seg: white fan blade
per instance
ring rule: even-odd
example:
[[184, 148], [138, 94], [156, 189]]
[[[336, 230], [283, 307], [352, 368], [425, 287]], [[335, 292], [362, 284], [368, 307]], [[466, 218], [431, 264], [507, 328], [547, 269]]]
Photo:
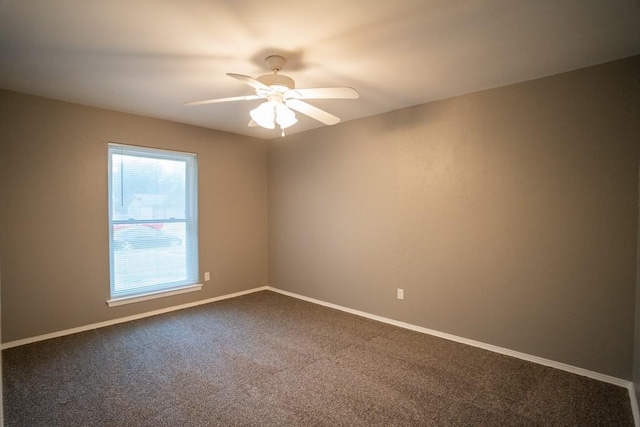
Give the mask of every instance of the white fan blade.
[[270, 87], [251, 77], [243, 75], [231, 73], [227, 73], [227, 75], [244, 83], [256, 89], [261, 89], [271, 91]]
[[298, 99], [290, 99], [284, 102], [288, 107], [292, 109], [328, 125], [332, 125], [340, 122], [340, 118]]
[[290, 98], [305, 99], [354, 99], [359, 98], [359, 93], [354, 89], [350, 87], [327, 87], [323, 88], [317, 88], [295, 89], [289, 91], [285, 94], [285, 98], [290, 93]]
[[242, 96], [222, 98], [197, 101], [186, 102], [184, 105], [199, 105], [215, 103], [227, 102], [232, 101], [251, 100], [260, 99], [261, 97], [257, 95], [250, 95], [246, 96]]

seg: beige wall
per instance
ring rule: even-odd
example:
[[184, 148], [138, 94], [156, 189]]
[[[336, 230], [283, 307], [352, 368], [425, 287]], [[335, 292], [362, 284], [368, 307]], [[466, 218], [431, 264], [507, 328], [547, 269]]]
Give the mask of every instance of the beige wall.
[[[267, 281], [267, 190], [268, 144], [264, 141], [185, 125], [28, 96], [0, 90], [0, 248], [2, 252], [2, 339], [6, 342], [85, 325], [266, 285]], [[207, 271], [211, 272], [211, 281], [206, 282], [202, 291], [117, 307], [108, 308], [105, 303], [109, 296], [107, 205], [107, 145], [109, 141], [193, 152], [198, 153], [199, 189], [200, 275]]]
[[[640, 56], [613, 63], [397, 111], [271, 141], [270, 164], [270, 285], [333, 303], [629, 380], [632, 373], [638, 188], [638, 147], [640, 131]], [[404, 288], [405, 301], [396, 300], [396, 288]]]

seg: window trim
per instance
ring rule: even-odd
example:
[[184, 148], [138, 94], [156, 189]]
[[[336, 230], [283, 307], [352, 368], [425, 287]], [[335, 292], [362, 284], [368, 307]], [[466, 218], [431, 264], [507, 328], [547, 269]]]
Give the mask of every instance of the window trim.
[[[199, 259], [197, 203], [198, 193], [197, 154], [194, 153], [125, 144], [114, 142], [108, 142], [107, 147], [108, 169], [108, 214], [109, 244], [109, 292], [110, 298], [105, 302], [111, 307], [201, 290], [203, 285], [199, 281]], [[114, 256], [113, 235], [114, 225], [126, 224], [159, 223], [184, 223], [186, 232], [193, 241], [189, 243], [192, 247], [186, 249], [188, 275], [193, 274], [192, 278], [172, 286], [165, 283], [150, 287], [146, 290], [138, 288], [128, 292], [116, 292], [114, 288]], [[176, 160], [181, 157], [185, 164], [186, 181], [185, 179], [185, 213], [184, 218], [175, 218], [140, 220], [127, 219], [123, 220], [113, 220], [112, 173], [112, 158], [118, 149], [122, 149], [121, 153], [136, 155], [150, 158]]]
[[191, 292], [202, 290], [203, 284], [197, 283], [198, 284], [185, 285], [181, 287], [171, 288], [172, 289], [154, 291], [150, 292], [112, 298], [106, 301], [108, 307], [112, 307], [145, 301], [158, 298], [181, 294]]

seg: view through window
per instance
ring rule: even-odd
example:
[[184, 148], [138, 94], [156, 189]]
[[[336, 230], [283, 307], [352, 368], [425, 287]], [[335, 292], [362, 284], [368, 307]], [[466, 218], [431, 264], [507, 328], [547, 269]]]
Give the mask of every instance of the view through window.
[[137, 296], [162, 291], [178, 289], [196, 283], [198, 279], [197, 245], [196, 156], [192, 154], [114, 144], [109, 144], [109, 214], [111, 298]]

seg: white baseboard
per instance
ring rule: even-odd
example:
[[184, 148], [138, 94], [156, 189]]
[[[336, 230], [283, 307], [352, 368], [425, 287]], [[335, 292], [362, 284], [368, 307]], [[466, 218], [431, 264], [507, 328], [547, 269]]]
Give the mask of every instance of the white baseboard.
[[404, 328], [465, 344], [524, 360], [569, 372], [584, 376], [630, 389], [633, 383], [629, 381], [570, 365], [516, 351], [449, 334], [372, 314], [297, 294], [291, 292], [268, 286], [268, 290], [317, 304], [329, 307], [363, 317]]
[[91, 324], [46, 334], [4, 343], [0, 347], [2, 350], [45, 340], [100, 328], [152, 316], [205, 304], [236, 297], [260, 291], [267, 290], [268, 286], [263, 286], [257, 288], [197, 301], [175, 306], [111, 320]]

